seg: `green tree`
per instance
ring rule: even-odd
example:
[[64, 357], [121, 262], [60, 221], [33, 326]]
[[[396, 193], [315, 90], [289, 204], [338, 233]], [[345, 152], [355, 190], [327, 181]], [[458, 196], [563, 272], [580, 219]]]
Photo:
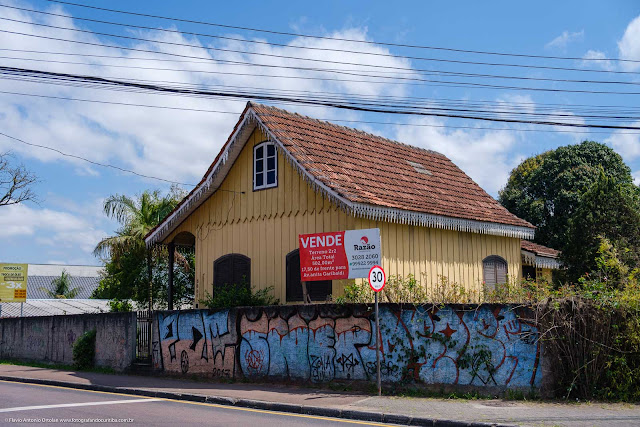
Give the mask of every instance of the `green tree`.
[[592, 141], [585, 141], [580, 144], [558, 148], [527, 159], [512, 171], [506, 186], [499, 193], [499, 202], [512, 213], [530, 222], [537, 227], [535, 241], [541, 244], [560, 249], [565, 249], [569, 228], [569, 220], [581, 203], [582, 196], [598, 179], [600, 169], [615, 183], [632, 185], [632, 176], [629, 168], [615, 151], [605, 145]]
[[615, 286], [621, 286], [627, 272], [640, 266], [640, 199], [637, 188], [633, 184], [621, 183], [601, 170], [597, 180], [581, 197], [581, 202], [570, 221], [567, 243], [561, 256], [568, 267], [568, 280], [575, 281], [586, 273], [599, 273], [604, 276], [600, 280], [608, 281]]
[[41, 290], [48, 294], [51, 298], [58, 299], [70, 299], [74, 298], [78, 295], [80, 288], [71, 288], [71, 277], [69, 273], [65, 270], [63, 270], [60, 277], [53, 279], [51, 283], [55, 289], [51, 290], [45, 288], [41, 288]]
[[[107, 198], [104, 203], [104, 214], [118, 221], [121, 225], [114, 236], [108, 237], [99, 242], [94, 251], [95, 255], [104, 258], [108, 258], [111, 266], [107, 265], [105, 279], [116, 293], [123, 293], [132, 291], [125, 286], [120, 289], [113, 289], [119, 284], [127, 283], [133, 285], [138, 285], [141, 277], [141, 268], [145, 270], [148, 302], [149, 308], [153, 309], [154, 291], [153, 268], [154, 248], [147, 248], [143, 237], [166, 216], [170, 213], [182, 197], [182, 193], [174, 187], [170, 193], [164, 196], [158, 191], [145, 191], [136, 199], [123, 195], [114, 195]], [[138, 298], [145, 293], [136, 286], [136, 291], [133, 296]], [[129, 298], [133, 295], [129, 294], [123, 298]]]

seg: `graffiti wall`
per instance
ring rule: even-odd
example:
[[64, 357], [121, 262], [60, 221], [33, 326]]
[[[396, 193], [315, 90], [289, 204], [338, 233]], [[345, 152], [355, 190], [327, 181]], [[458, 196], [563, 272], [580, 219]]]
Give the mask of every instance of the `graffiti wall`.
[[156, 369], [171, 373], [227, 377], [278, 378], [322, 383], [337, 380], [376, 381], [376, 334], [379, 339], [382, 380], [386, 382], [413, 381], [420, 383], [520, 388], [539, 387], [541, 382], [541, 345], [537, 328], [529, 321], [527, 309], [501, 305], [459, 306], [404, 306], [381, 304], [380, 309], [380, 330], [376, 330], [373, 308], [365, 305], [322, 305], [243, 308], [219, 311], [197, 310], [157, 313], [154, 323], [153, 361]]

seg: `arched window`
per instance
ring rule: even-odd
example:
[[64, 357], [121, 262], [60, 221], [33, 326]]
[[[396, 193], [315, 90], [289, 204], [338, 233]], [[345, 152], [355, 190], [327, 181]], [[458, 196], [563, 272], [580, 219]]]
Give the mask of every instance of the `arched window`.
[[251, 259], [244, 255], [235, 253], [222, 256], [214, 261], [213, 270], [214, 268], [214, 280], [213, 282], [214, 290], [224, 286], [235, 285], [245, 285], [249, 290], [251, 286]]
[[[296, 302], [303, 301], [303, 297], [301, 283], [299, 250], [297, 249], [286, 255], [286, 302]], [[307, 283], [307, 290], [312, 301], [326, 301], [328, 296], [332, 294], [332, 280], [325, 281], [313, 281]]]
[[485, 285], [488, 289], [494, 288], [498, 284], [502, 284], [507, 282], [507, 272], [508, 274], [507, 262], [502, 257], [495, 255], [491, 255], [483, 260], [483, 277]]
[[268, 142], [262, 142], [254, 147], [254, 176], [253, 185], [255, 190], [277, 187], [277, 156], [275, 144]]

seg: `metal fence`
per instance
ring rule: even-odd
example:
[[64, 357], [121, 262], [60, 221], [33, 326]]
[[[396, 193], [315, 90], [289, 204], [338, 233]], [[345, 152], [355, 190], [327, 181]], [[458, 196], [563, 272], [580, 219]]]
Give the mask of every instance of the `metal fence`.
[[151, 345], [152, 339], [151, 335], [152, 329], [152, 310], [137, 311], [137, 335], [136, 358], [137, 362], [151, 363]]

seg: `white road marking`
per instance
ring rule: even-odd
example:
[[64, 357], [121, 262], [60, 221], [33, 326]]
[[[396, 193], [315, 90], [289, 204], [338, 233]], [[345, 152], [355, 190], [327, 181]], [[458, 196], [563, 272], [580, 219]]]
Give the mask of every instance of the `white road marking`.
[[163, 399], [151, 398], [146, 398], [144, 399], [118, 400], [112, 401], [90, 402], [79, 403], [57, 404], [49, 405], [31, 406], [8, 408], [4, 408], [0, 409], [0, 413], [11, 412], [45, 409], [59, 408], [76, 407], [88, 406], [107, 405], [120, 404], [139, 403], [160, 401]]

